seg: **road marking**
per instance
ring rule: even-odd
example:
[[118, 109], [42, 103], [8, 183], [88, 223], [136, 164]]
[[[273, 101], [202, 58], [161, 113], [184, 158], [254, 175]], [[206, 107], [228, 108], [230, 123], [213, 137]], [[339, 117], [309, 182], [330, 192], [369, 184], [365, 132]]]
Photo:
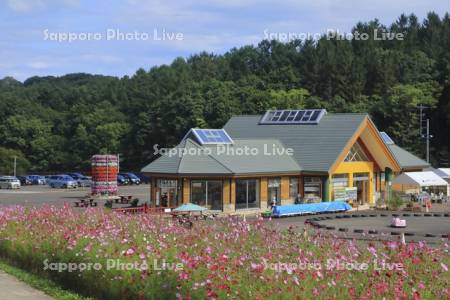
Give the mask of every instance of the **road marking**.
[[44, 191], [28, 191], [12, 190], [0, 190], [0, 194], [32, 194], [43, 193], [47, 193]]

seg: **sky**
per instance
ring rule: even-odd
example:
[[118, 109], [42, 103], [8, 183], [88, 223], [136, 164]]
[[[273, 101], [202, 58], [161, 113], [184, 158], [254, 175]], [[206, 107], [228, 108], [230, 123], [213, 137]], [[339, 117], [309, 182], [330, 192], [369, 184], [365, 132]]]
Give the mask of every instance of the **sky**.
[[414, 13], [421, 21], [429, 11], [434, 11], [442, 17], [450, 8], [450, 0], [379, 0], [375, 1], [353, 0], [213, 0], [204, 1], [184, 0], [97, 0], [0, 0], [0, 78], [11, 76], [22, 81], [32, 76], [61, 75], [80, 72], [117, 76], [132, 75], [140, 68], [147, 70], [156, 65], [169, 64], [177, 57], [186, 57], [204, 51], [221, 55], [232, 48], [257, 43], [267, 37], [283, 39], [290, 33], [299, 36], [322, 34], [331, 29], [342, 33], [347, 32], [359, 21], [365, 22], [378, 18], [382, 24], [391, 25], [402, 13], [409, 14]]

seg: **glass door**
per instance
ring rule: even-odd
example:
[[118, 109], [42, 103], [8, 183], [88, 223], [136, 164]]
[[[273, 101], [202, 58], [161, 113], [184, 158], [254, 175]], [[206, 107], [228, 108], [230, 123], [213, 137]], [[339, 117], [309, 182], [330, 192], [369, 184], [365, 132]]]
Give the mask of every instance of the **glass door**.
[[268, 205], [269, 207], [273, 205], [281, 205], [281, 179], [279, 178], [272, 178], [268, 180]]
[[158, 184], [157, 189], [157, 194], [156, 192], [157, 197], [156, 206], [167, 207], [177, 206], [178, 205], [177, 186], [177, 180], [167, 180], [161, 179], [156, 183]]
[[368, 203], [369, 181], [369, 173], [354, 173], [353, 176], [353, 186], [357, 188], [357, 202], [361, 205]]

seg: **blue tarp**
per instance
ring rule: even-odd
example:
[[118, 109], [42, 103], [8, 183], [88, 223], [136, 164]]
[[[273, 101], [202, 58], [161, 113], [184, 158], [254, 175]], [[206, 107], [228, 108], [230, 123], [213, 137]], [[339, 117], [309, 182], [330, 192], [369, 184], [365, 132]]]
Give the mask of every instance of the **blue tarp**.
[[348, 203], [340, 201], [334, 201], [332, 202], [326, 202], [306, 204], [301, 204], [278, 206], [274, 206], [272, 210], [273, 215], [278, 217], [283, 216], [320, 213], [327, 212], [346, 211], [351, 209], [351, 207]]

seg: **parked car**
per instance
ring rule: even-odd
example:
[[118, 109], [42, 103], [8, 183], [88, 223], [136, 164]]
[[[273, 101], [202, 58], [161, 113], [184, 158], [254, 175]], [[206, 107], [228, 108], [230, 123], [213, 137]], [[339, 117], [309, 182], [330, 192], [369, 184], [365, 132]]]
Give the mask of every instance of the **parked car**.
[[133, 173], [129, 172], [125, 173], [121, 173], [118, 175], [124, 176], [122, 177], [128, 178], [130, 184], [134, 184], [139, 185], [141, 182], [140, 178]]
[[44, 176], [38, 175], [28, 175], [28, 177], [32, 182], [33, 185], [44, 185], [46, 184], [46, 180]]
[[0, 189], [19, 189], [21, 186], [19, 179], [13, 176], [3, 176], [1, 177], [0, 178]]
[[128, 178], [124, 176], [119, 174], [118, 176], [117, 174], [117, 179], [118, 185], [128, 185], [130, 182]]
[[87, 176], [83, 176], [77, 179], [78, 186], [83, 187], [90, 187], [92, 183], [92, 178]]
[[27, 176], [16, 176], [19, 180], [21, 184], [21, 186], [27, 185], [31, 185], [32, 184], [32, 180]]
[[74, 179], [76, 181], [77, 181], [79, 187], [85, 186], [89, 186], [91, 185], [90, 183], [91, 179], [87, 180], [86, 179], [87, 176], [86, 176], [81, 173], [67, 173], [67, 175], [68, 175]]
[[62, 175], [53, 175], [48, 178], [48, 180], [47, 184], [52, 188], [74, 188], [78, 187], [78, 182], [68, 175], [64, 174], [60, 174]]
[[83, 174], [79, 173], [67, 173], [67, 175], [68, 175], [74, 179], [77, 180], [83, 177], [85, 177]]

